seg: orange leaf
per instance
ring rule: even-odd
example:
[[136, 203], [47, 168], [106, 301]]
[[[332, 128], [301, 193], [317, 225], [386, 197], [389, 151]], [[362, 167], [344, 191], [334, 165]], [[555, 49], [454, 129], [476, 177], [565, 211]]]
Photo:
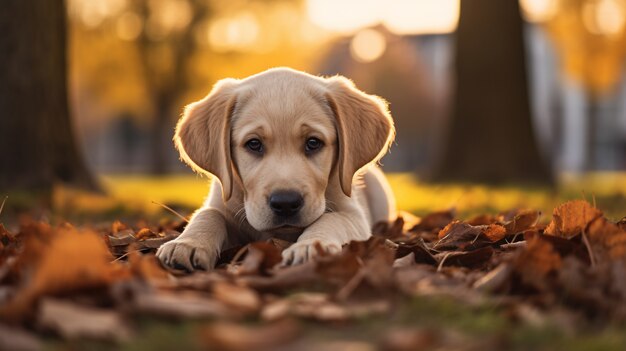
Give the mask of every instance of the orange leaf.
[[597, 218], [602, 216], [602, 212], [595, 208], [587, 202], [582, 200], [568, 201], [554, 209], [552, 221], [545, 230], [546, 234], [568, 238], [570, 238], [584, 231], [590, 222]]

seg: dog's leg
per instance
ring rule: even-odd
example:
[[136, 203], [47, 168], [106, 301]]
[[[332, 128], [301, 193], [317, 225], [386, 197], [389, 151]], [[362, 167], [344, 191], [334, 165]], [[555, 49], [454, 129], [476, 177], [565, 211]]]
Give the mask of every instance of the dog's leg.
[[371, 231], [369, 227], [367, 219], [362, 212], [358, 211], [351, 212], [335, 212], [323, 214], [320, 218], [304, 231], [297, 241], [283, 252], [283, 264], [296, 264], [304, 262], [317, 255], [317, 251], [314, 244], [318, 242], [322, 249], [330, 253], [336, 253], [340, 252], [343, 245], [353, 240], [367, 240], [371, 235]]
[[174, 240], [163, 244], [158, 250], [156, 254], [163, 264], [176, 268], [184, 267], [186, 270], [191, 271], [198, 269], [209, 270], [214, 268], [216, 262], [223, 244], [226, 239], [227, 233], [225, 218], [217, 209], [211, 208], [202, 208], [193, 215], [189, 223], [181, 235]]

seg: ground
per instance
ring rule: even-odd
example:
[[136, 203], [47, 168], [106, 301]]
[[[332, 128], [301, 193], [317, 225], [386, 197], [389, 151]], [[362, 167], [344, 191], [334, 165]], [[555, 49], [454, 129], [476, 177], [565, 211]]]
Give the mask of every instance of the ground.
[[[624, 275], [624, 222], [618, 222], [626, 213], [626, 175], [605, 173], [579, 179], [565, 178], [559, 190], [514, 186], [492, 187], [457, 184], [424, 185], [408, 174], [393, 174], [388, 177], [398, 198], [398, 207], [420, 217], [376, 227], [376, 238], [365, 244], [350, 244], [339, 257], [322, 257], [320, 261], [302, 268], [270, 270], [285, 243], [277, 241], [250, 247], [239, 252], [239, 260], [227, 261], [218, 272], [195, 274], [163, 270], [153, 257], [153, 246], [176, 235], [184, 223], [167, 206], [185, 217], [202, 202], [208, 188], [207, 180], [190, 175], [159, 178], [139, 176], [104, 176], [110, 197], [87, 195], [68, 188], [58, 188], [54, 198], [56, 212], [46, 214], [51, 226], [37, 222], [26, 224], [5, 211], [0, 217], [8, 229], [3, 235], [0, 314], [7, 324], [0, 323], [0, 350], [20, 332], [37, 345], [56, 350], [83, 349], [161, 350], [184, 349], [301, 349], [400, 350], [448, 348], [474, 350], [523, 349], [566, 350], [623, 350], [626, 346], [625, 302], [626, 288], [618, 283]], [[68, 327], [59, 314], [85, 320], [81, 325]], [[98, 315], [96, 330], [87, 328]], [[74, 226], [60, 225], [61, 219], [68, 219]], [[171, 293], [176, 299], [174, 305], [168, 305]]]

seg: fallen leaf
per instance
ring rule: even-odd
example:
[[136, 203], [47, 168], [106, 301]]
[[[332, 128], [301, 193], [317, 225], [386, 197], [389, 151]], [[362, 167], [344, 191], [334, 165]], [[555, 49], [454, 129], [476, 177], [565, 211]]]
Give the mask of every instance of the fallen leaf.
[[147, 281], [154, 281], [169, 280], [171, 277], [169, 273], [165, 270], [163, 268], [157, 258], [152, 255], [144, 255], [133, 249], [132, 248], [128, 255], [128, 261], [133, 275]]
[[143, 240], [151, 238], [158, 238], [159, 236], [158, 234], [152, 231], [148, 228], [142, 228], [135, 234], [135, 238], [138, 240]]
[[467, 223], [473, 226], [484, 225], [494, 224], [499, 222], [498, 217], [490, 214], [482, 214], [474, 217], [467, 221]]
[[488, 262], [494, 253], [494, 249], [490, 247], [483, 247], [470, 251], [453, 251], [443, 252], [436, 255], [435, 256], [441, 266], [458, 266], [474, 268], [483, 265]]
[[394, 268], [410, 266], [415, 265], [416, 261], [415, 260], [415, 254], [411, 251], [409, 254], [395, 260], [393, 264]]
[[261, 305], [261, 300], [258, 294], [253, 290], [244, 286], [240, 286], [225, 282], [221, 282], [214, 284], [212, 290], [214, 298], [233, 308], [235, 308], [245, 313], [252, 313], [258, 311]]
[[112, 246], [126, 246], [136, 241], [134, 234], [134, 230], [133, 232], [130, 228], [125, 230], [119, 231], [113, 235], [109, 235], [106, 237], [109, 245]]
[[459, 221], [454, 221], [441, 230], [438, 235], [439, 241], [434, 244], [433, 250], [453, 250], [457, 249], [466, 250], [470, 250], [490, 245], [504, 238], [506, 234], [505, 228], [499, 225], [495, 224], [477, 226], [473, 226], [467, 223]]
[[479, 291], [486, 292], [494, 292], [500, 289], [510, 278], [512, 271], [510, 264], [506, 263], [502, 263], [492, 270], [483, 276], [473, 284], [473, 288]]
[[227, 350], [236, 351], [261, 350], [269, 350], [274, 348], [279, 345], [283, 346], [288, 343], [293, 341], [300, 335], [301, 329], [295, 320], [284, 319], [276, 322], [260, 326], [246, 326], [228, 322], [217, 322], [203, 328], [199, 332], [200, 340], [209, 349]]
[[130, 306], [135, 313], [179, 319], [200, 319], [217, 317], [219, 318], [238, 317], [241, 315], [236, 311], [231, 309], [219, 302], [202, 294], [187, 292], [181, 292], [171, 293], [148, 293], [135, 297]]
[[272, 268], [282, 261], [281, 252], [273, 243], [265, 242], [255, 242], [247, 245], [247, 253], [243, 261], [237, 271], [238, 274], [244, 275], [259, 274], [259, 273], [267, 275]]
[[453, 209], [443, 211], [433, 212], [423, 217], [420, 222], [410, 229], [409, 231], [413, 232], [418, 231], [426, 231], [439, 230], [443, 228], [453, 221], [455, 216], [455, 210]]
[[433, 329], [418, 329], [403, 327], [401, 328], [393, 329], [387, 332], [383, 340], [383, 349], [391, 351], [403, 351], [426, 350], [434, 349], [439, 342], [440, 337], [441, 337], [437, 331]]
[[411, 254], [414, 259], [415, 263], [435, 264], [438, 262], [435, 258], [431, 253], [423, 239], [419, 237], [415, 242], [411, 243], [399, 243], [398, 248], [396, 252], [396, 257], [406, 257], [406, 255]]
[[39, 259], [24, 263], [23, 269], [31, 270], [33, 273], [32, 277], [22, 282], [23, 286], [17, 294], [16, 298], [0, 310], [0, 314], [7, 318], [16, 319], [24, 318], [32, 308], [35, 300], [44, 295], [50, 295], [90, 288], [104, 287], [117, 280], [130, 278], [130, 271], [118, 263], [110, 263], [113, 259], [101, 237], [96, 233], [89, 231], [79, 232], [73, 229], [61, 228], [54, 230], [47, 248], [42, 247], [43, 243], [38, 240], [28, 241], [23, 254], [28, 255], [35, 251], [39, 251]]
[[609, 259], [611, 260], [626, 259], [626, 230], [624, 230], [617, 225], [610, 222], [605, 217], [600, 217], [593, 220], [589, 225], [587, 232], [591, 246], [591, 248], [594, 252], [595, 260], [604, 260]]
[[556, 273], [561, 267], [561, 257], [554, 249], [551, 243], [539, 237], [535, 237], [529, 241], [527, 245], [519, 252], [513, 263], [513, 267], [516, 273], [520, 275], [522, 283], [527, 286], [532, 287], [541, 291], [546, 291], [552, 282], [550, 276]]
[[77, 304], [56, 299], [46, 298], [41, 301], [39, 309], [38, 320], [39, 325], [46, 329], [53, 330], [66, 339], [89, 338], [104, 340], [108, 340], [113, 339], [118, 341], [127, 340], [130, 336], [130, 330], [119, 313], [112, 310], [99, 309], [90, 307], [81, 306]]
[[317, 266], [317, 262], [312, 261], [298, 265], [285, 267], [275, 272], [271, 276], [253, 275], [246, 275], [237, 278], [237, 281], [244, 285], [259, 291], [268, 292], [282, 292], [288, 290], [302, 288], [315, 284], [324, 284], [320, 280], [319, 276], [316, 272]]
[[385, 238], [393, 238], [397, 237], [402, 236], [404, 226], [405, 222], [403, 217], [399, 216], [391, 223], [385, 222], [379, 222], [374, 225], [372, 229], [372, 235], [379, 236]]
[[553, 214], [553, 218], [549, 225], [545, 228], [545, 233], [551, 235], [563, 237], [567, 239], [583, 232], [591, 221], [602, 216], [602, 212], [585, 201], [581, 200], [574, 200], [563, 204], [554, 209]]
[[508, 218], [504, 215], [502, 224], [505, 228], [508, 234], [515, 234], [523, 232], [535, 226], [541, 214], [541, 212], [535, 210], [527, 209], [515, 211], [508, 216], [513, 218]]
[[23, 351], [36, 351], [43, 350], [43, 344], [37, 336], [25, 330], [7, 326], [0, 323], [0, 350]]

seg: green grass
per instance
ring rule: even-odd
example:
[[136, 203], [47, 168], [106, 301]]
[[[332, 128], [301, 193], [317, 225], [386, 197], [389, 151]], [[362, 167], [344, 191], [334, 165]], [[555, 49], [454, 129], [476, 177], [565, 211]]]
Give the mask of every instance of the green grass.
[[[544, 214], [543, 220], [548, 222], [554, 207], [565, 201], [573, 199], [585, 199], [596, 204], [610, 218], [617, 220], [626, 215], [626, 173], [597, 173], [577, 178], [570, 176], [562, 177], [559, 187], [555, 189], [515, 185], [499, 186], [490, 186], [471, 184], [432, 184], [421, 182], [410, 173], [393, 173], [387, 175], [397, 200], [398, 209], [421, 215], [430, 212], [454, 207], [462, 218], [481, 213], [494, 213], [515, 208], [531, 208], [541, 210]], [[62, 214], [78, 212], [87, 217], [91, 214], [103, 214], [107, 217], [123, 216], [127, 214], [138, 214], [150, 216], [163, 214], [163, 208], [153, 202], [164, 203], [186, 214], [201, 205], [208, 192], [210, 181], [205, 178], [193, 175], [175, 175], [160, 177], [141, 175], [106, 175], [101, 178], [109, 196], [93, 196], [65, 188], [56, 189], [54, 202], [56, 210]]]

